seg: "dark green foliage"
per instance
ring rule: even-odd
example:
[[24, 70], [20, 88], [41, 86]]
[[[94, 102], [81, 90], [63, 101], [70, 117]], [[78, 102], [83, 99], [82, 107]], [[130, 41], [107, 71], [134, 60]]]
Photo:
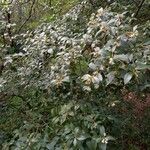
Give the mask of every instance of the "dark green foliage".
[[[149, 93], [150, 83], [150, 63], [149, 20], [141, 18], [142, 22], [133, 17], [135, 6], [134, 1], [92, 1], [92, 3], [87, 0], [77, 4], [67, 12], [63, 10], [64, 15], [55, 19], [49, 18], [55, 21], [48, 23], [44, 23], [37, 27], [34, 31], [15, 36], [15, 41], [22, 44], [15, 47], [7, 45], [3, 48], [1, 53], [3, 68], [0, 79], [0, 104], [2, 116], [0, 122], [0, 142], [2, 150], [48, 150], [106, 150], [106, 148], [112, 150], [121, 150], [125, 149], [134, 150], [147, 150], [150, 146], [150, 128], [149, 124], [150, 114], [150, 97]], [[146, 13], [148, 8], [144, 6], [149, 3], [145, 1], [142, 8]], [[63, 7], [70, 7], [65, 2]], [[140, 17], [141, 12], [137, 15]]]

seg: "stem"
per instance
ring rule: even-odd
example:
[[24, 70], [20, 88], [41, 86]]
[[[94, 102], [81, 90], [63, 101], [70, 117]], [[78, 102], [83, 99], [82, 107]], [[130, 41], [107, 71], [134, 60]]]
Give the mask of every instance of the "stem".
[[19, 33], [23, 27], [29, 20], [31, 18], [34, 5], [36, 0], [33, 0], [33, 2], [31, 6], [28, 18], [27, 18], [23, 24], [22, 24], [17, 33]]
[[138, 7], [138, 8], [134, 16], [135, 17], [137, 17], [139, 13], [139, 12], [141, 9], [145, 1], [146, 0], [142, 0]]

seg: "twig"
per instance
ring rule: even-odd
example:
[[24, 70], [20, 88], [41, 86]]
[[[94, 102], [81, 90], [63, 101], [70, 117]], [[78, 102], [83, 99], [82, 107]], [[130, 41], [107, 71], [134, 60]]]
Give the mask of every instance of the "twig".
[[138, 7], [138, 8], [134, 16], [135, 17], [137, 17], [141, 8], [142, 8], [143, 4], [144, 4], [145, 0], [142, 0]]
[[136, 0], [132, 0], [136, 5], [137, 6], [138, 6], [138, 2]]
[[33, 8], [36, 0], [33, 0], [33, 2], [30, 9], [29, 15], [27, 19], [25, 21], [21, 26], [17, 32], [18, 34], [20, 32], [24, 25], [28, 22], [32, 15]]

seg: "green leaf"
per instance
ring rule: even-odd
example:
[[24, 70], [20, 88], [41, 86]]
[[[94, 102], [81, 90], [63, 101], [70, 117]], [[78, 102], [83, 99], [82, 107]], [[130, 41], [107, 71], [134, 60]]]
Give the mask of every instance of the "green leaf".
[[104, 137], [109, 141], [110, 140], [114, 140], [116, 139], [111, 136], [106, 136], [108, 137]]
[[113, 71], [106, 75], [107, 79], [106, 78], [107, 85], [111, 84], [115, 77], [115, 72]]
[[124, 77], [124, 84], [126, 84], [131, 80], [133, 75], [130, 73], [126, 73]]
[[59, 137], [54, 137], [51, 143], [46, 145], [47, 149], [49, 150], [53, 150], [55, 146], [59, 139]]
[[105, 132], [105, 130], [104, 126], [100, 126], [100, 133], [103, 137], [106, 133]]
[[74, 138], [73, 145], [76, 146], [77, 144], [77, 140], [78, 139]]
[[138, 70], [143, 70], [150, 69], [150, 64], [140, 63], [139, 62], [136, 68]]
[[88, 138], [86, 135], [80, 135], [80, 136], [76, 138], [80, 141], [82, 141]]
[[77, 146], [79, 150], [85, 150], [84, 146], [83, 148], [83, 143], [79, 141], [78, 140]]
[[127, 62], [129, 62], [129, 56], [124, 54], [119, 54], [121, 55], [114, 55], [114, 59], [117, 60]]
[[94, 140], [90, 140], [92, 141], [87, 141], [86, 144], [89, 150], [96, 150], [97, 146], [97, 142]]
[[107, 146], [107, 144], [102, 143], [100, 146], [101, 150], [106, 150]]

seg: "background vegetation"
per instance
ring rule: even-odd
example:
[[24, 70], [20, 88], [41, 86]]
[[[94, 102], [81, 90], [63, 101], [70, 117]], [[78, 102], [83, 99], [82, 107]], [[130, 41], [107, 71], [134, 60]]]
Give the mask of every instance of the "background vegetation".
[[5, 150], [90, 150], [148, 150], [150, 146], [150, 76], [150, 31], [149, 10], [150, 4], [149, 0], [107, 0], [87, 0], [83, 1], [73, 0], [68, 1], [66, 0], [1, 0], [0, 3], [0, 109], [1, 116], [0, 123], [0, 149]]

